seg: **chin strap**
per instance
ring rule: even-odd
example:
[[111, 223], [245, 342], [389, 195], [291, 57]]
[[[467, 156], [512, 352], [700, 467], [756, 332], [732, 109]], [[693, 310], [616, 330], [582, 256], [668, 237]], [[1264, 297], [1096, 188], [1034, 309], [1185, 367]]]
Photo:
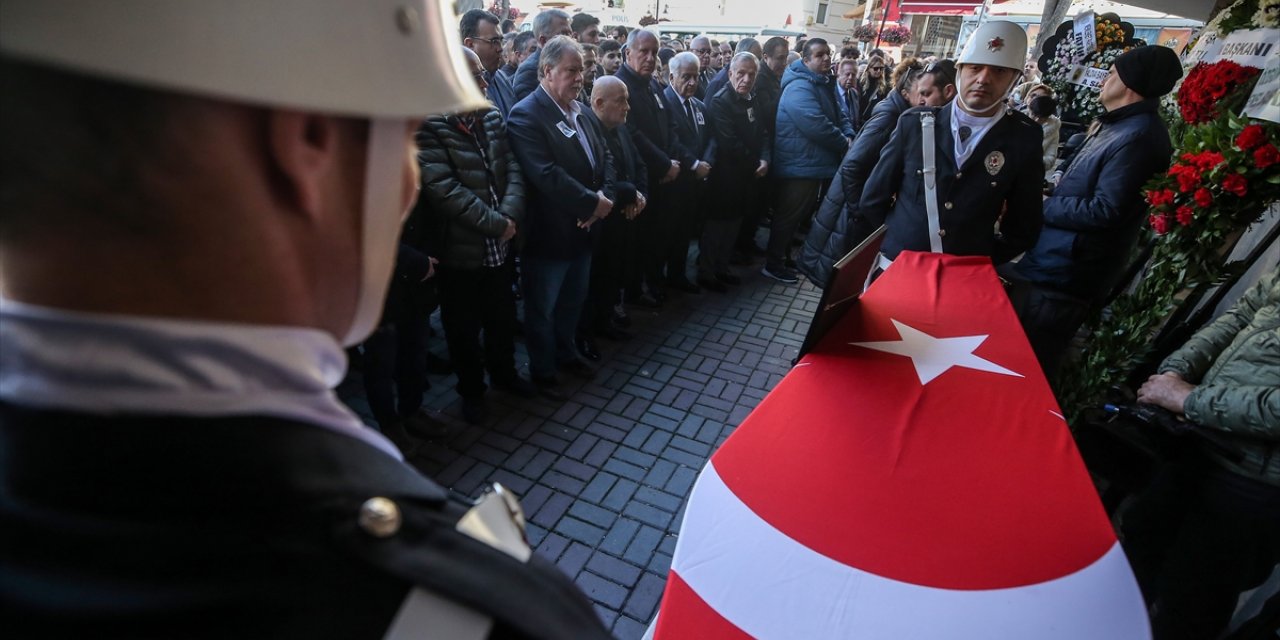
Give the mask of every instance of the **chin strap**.
[[963, 94], [958, 85], [955, 99], [965, 111], [976, 116], [983, 117], [988, 117], [988, 112], [993, 112], [1004, 107], [1003, 103], [1011, 94], [1018, 84], [1022, 77], [1022, 75], [1015, 77], [1000, 99], [990, 107], [983, 111], [979, 111], [971, 107], [965, 99]]
[[363, 199], [361, 249], [361, 270], [356, 309], [351, 325], [342, 341], [344, 346], [353, 346], [361, 342], [372, 332], [380, 318], [396, 259], [396, 245], [406, 212], [400, 208], [400, 201], [406, 150], [404, 119], [380, 119], [370, 120]]

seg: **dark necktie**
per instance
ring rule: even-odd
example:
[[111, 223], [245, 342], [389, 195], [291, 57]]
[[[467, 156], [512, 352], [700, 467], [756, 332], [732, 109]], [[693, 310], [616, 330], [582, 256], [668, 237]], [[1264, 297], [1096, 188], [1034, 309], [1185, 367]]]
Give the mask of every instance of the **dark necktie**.
[[695, 118], [691, 100], [686, 99], [684, 103], [686, 113], [691, 126], [696, 134], [698, 131], [697, 123]]
[[972, 133], [972, 129], [967, 126], [961, 126], [958, 131], [960, 139], [961, 144], [964, 144], [971, 137]]

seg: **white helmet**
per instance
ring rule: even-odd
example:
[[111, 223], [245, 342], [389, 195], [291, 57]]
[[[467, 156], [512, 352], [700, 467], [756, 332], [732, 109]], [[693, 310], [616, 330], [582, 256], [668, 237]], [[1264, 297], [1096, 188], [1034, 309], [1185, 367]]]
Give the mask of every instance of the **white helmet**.
[[340, 338], [346, 346], [362, 341], [377, 324], [391, 276], [403, 213], [399, 194], [404, 176], [406, 120], [443, 112], [469, 111], [487, 106], [460, 54], [457, 18], [447, 0], [3, 0], [0, 4], [0, 53], [14, 58], [147, 87], [251, 104], [370, 119], [362, 217], [361, 277], [354, 314]]
[[1018, 24], [1007, 21], [987, 21], [978, 26], [970, 36], [965, 47], [957, 60], [957, 65], [971, 64], [1003, 67], [1022, 71], [1025, 63], [1028, 43], [1025, 30]]
[[6, 55], [145, 86], [248, 103], [366, 117], [408, 117], [481, 108], [485, 103], [459, 54], [457, 20], [447, 0], [5, 0], [0, 5], [0, 50]]

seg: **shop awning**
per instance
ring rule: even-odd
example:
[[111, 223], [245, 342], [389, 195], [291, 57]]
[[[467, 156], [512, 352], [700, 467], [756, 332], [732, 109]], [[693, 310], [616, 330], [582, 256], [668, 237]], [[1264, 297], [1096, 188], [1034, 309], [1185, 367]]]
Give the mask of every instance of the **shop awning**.
[[901, 0], [900, 9], [901, 14], [954, 16], [973, 15], [975, 11], [983, 3], [970, 0], [951, 1], [945, 0], [925, 0], [921, 1]]

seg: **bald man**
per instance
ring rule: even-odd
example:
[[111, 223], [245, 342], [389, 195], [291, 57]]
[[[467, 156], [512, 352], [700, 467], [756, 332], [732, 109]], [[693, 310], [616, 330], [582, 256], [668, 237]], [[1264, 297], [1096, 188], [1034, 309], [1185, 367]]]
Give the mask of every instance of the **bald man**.
[[626, 123], [630, 108], [627, 85], [613, 76], [601, 76], [596, 82], [590, 97], [591, 113], [600, 125], [614, 162], [616, 196], [613, 209], [603, 222], [603, 236], [594, 251], [588, 297], [579, 326], [578, 349], [586, 358], [600, 355], [594, 338], [601, 337], [612, 340], [621, 340], [631, 337], [624, 329], [631, 323], [622, 306], [622, 292], [625, 287], [638, 285], [640, 274], [637, 263], [637, 219], [646, 209], [649, 186], [646, 168]]

